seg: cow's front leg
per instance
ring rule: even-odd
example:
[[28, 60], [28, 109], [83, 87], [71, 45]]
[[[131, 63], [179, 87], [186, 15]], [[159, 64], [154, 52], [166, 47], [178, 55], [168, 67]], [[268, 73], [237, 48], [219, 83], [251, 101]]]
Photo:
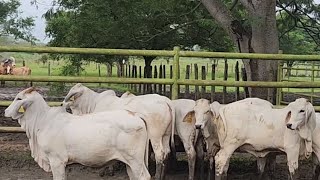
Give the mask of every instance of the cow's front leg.
[[289, 179], [294, 180], [298, 178], [298, 172], [297, 172], [299, 164], [298, 160], [299, 158], [299, 149], [297, 148], [293, 148], [285, 153], [287, 153], [287, 162], [288, 160], [287, 164], [289, 169]]
[[65, 170], [66, 164], [58, 160], [50, 160], [50, 164], [53, 176], [53, 180], [66, 180], [66, 175]]
[[231, 157], [233, 153], [239, 146], [238, 144], [233, 144], [231, 143], [226, 145], [221, 149], [219, 151], [215, 157], [216, 178], [217, 179], [226, 179], [227, 177], [227, 173], [229, 166], [229, 162]]

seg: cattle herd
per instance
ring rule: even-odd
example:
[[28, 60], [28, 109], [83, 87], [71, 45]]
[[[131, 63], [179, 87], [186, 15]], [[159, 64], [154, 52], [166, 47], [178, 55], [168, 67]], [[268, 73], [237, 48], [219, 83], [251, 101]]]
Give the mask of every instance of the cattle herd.
[[[54, 180], [66, 180], [65, 168], [68, 164], [77, 163], [87, 166], [97, 167], [107, 165], [112, 166], [113, 159], [125, 163], [128, 176], [132, 180], [147, 180], [152, 179], [148, 170], [149, 148], [149, 141], [152, 147], [156, 163], [155, 179], [165, 179], [165, 170], [170, 152], [175, 156], [175, 150], [174, 135], [178, 135], [183, 143], [184, 148], [188, 157], [189, 171], [189, 180], [195, 179], [195, 164], [197, 157], [203, 158], [205, 148], [209, 162], [208, 179], [226, 179], [230, 158], [235, 151], [250, 153], [256, 157], [258, 169], [261, 175], [264, 173], [268, 155], [282, 153], [286, 154], [289, 171], [288, 177], [295, 180], [300, 159], [312, 157], [315, 167], [313, 172], [317, 172], [320, 155], [320, 116], [315, 111], [312, 105], [307, 99], [301, 98], [297, 99], [281, 109], [275, 108], [270, 102], [257, 98], [248, 98], [228, 104], [222, 104], [204, 99], [195, 100], [185, 99], [171, 100], [166, 97], [156, 94], [151, 94], [136, 96], [127, 92], [118, 98], [112, 89], [98, 93], [79, 83], [70, 89], [60, 107], [49, 107], [36, 88], [32, 87], [24, 90], [17, 94], [10, 106], [5, 111], [5, 116], [17, 119], [22, 128], [26, 131], [31, 151], [31, 155], [41, 168], [48, 172], [52, 171]], [[317, 179], [319, 175], [314, 173], [313, 178]], [[275, 161], [274, 157], [267, 160]], [[71, 109], [71, 113], [66, 110]]]

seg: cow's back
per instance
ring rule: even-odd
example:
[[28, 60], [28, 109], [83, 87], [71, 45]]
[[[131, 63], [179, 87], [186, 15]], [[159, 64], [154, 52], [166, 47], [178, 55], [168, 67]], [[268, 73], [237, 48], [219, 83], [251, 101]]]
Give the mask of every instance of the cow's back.
[[12, 75], [16, 75], [23, 76], [31, 75], [31, 69], [29, 67], [23, 66], [25, 67], [16, 67], [12, 69]]

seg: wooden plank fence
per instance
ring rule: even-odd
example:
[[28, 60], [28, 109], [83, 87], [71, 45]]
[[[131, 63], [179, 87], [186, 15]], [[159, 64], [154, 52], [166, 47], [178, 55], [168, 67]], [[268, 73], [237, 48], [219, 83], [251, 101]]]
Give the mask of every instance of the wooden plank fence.
[[[208, 79], [215, 80], [217, 79], [216, 75], [218, 74], [217, 70], [218, 64], [216, 60], [213, 64], [194, 63], [185, 65], [185, 74], [182, 76], [186, 79], [204, 80]], [[208, 98], [214, 101], [213, 97], [217, 91], [215, 86], [205, 87], [207, 86], [189, 85], [185, 85], [181, 88], [179, 84], [179, 98], [191, 98], [195, 99], [204, 98]], [[131, 91], [136, 94], [153, 93], [169, 96], [169, 98], [172, 93], [172, 85], [160, 84], [153, 84], [149, 85], [145, 84], [126, 84], [125, 86]], [[151, 67], [152, 79], [172, 79], [173, 73], [173, 65], [158, 64]], [[219, 69], [224, 69], [223, 76], [222, 80], [228, 80], [228, 75], [230, 78], [230, 74], [234, 74], [235, 81], [241, 81], [240, 70], [240, 63], [237, 61], [235, 65], [230, 65], [226, 59], [221, 59], [225, 63], [220, 63], [221, 68]], [[130, 78], [144, 77], [146, 76], [144, 72], [146, 67], [128, 64], [125, 64], [123, 69], [125, 72], [117, 74], [123, 74], [123, 77]], [[228, 93], [227, 87], [224, 85], [221, 92], [223, 97], [223, 103], [227, 103], [226, 97]], [[233, 95], [235, 92], [235, 99], [237, 100], [241, 99], [240, 87], [235, 87], [235, 90], [232, 91]], [[180, 71], [178, 76], [181, 76]], [[141, 71], [143, 67], [144, 71]], [[242, 78], [246, 78], [243, 75]]]

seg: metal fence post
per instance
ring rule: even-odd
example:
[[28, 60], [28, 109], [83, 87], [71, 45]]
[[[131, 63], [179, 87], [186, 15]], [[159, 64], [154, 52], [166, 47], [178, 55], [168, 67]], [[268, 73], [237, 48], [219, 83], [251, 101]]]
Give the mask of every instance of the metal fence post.
[[[316, 62], [312, 61], [312, 65], [311, 76], [311, 81], [314, 82], [315, 78], [315, 63]], [[314, 98], [313, 96], [315, 95], [314, 92], [314, 88], [311, 88], [311, 93], [312, 93], [310, 98], [311, 104], [313, 104]]]
[[[277, 75], [278, 73], [277, 77], [278, 75], [277, 80], [278, 82], [282, 82], [283, 74], [283, 62], [281, 61], [277, 61], [279, 62], [278, 65], [278, 71]], [[282, 88], [277, 88], [277, 94], [276, 105], [280, 105], [281, 104], [282, 96]]]
[[174, 80], [172, 87], [172, 93], [171, 98], [172, 100], [177, 99], [178, 99], [179, 92], [178, 91], [178, 85], [177, 81], [179, 77], [179, 59], [180, 47], [176, 46], [174, 47], [174, 51], [173, 68], [173, 82]]

